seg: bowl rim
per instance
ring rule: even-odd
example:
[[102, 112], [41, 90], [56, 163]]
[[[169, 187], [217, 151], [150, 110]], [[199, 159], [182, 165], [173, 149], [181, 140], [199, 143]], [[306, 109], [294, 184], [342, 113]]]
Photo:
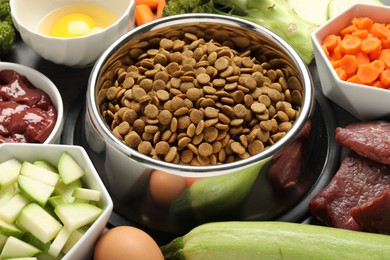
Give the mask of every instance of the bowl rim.
[[[40, 33], [36, 30], [32, 30], [27, 26], [20, 20], [19, 16], [14, 16], [15, 12], [12, 12], [12, 10], [15, 10], [16, 0], [10, 0], [11, 13], [12, 17], [15, 22], [17, 30], [20, 31], [19, 27], [23, 28], [27, 33], [35, 35], [41, 37], [44, 39], [55, 40], [61, 42], [66, 42], [70, 40], [81, 41], [86, 38], [95, 37], [99, 35], [103, 34], [112, 29], [118, 27], [118, 25], [128, 18], [132, 9], [135, 7], [135, 0], [127, 0], [128, 4], [122, 15], [118, 17], [114, 23], [107, 27], [102, 30], [87, 35], [75, 37], [67, 38], [54, 37]], [[89, 4], [92, 1], [82, 1]], [[68, 5], [67, 3], [63, 3], [62, 6]]]
[[[259, 25], [240, 18], [216, 14], [182, 14], [162, 18], [140, 26], [130, 31], [119, 38], [100, 56], [93, 67], [89, 78], [87, 92], [87, 115], [95, 128], [99, 134], [103, 133], [105, 142], [113, 146], [123, 154], [137, 161], [157, 169], [184, 176], [194, 176], [193, 173], [203, 174], [207, 172], [207, 176], [214, 176], [222, 174], [228, 171], [244, 168], [270, 158], [273, 154], [281, 150], [287, 142], [291, 142], [303, 127], [305, 122], [309, 119], [312, 113], [314, 104], [314, 87], [312, 82], [310, 73], [306, 65], [290, 44], [271, 31]], [[160, 161], [139, 153], [122, 142], [113, 135], [111, 130], [104, 124], [96, 104], [95, 87], [100, 70], [113, 53], [119, 49], [126, 41], [143, 33], [178, 24], [179, 21], [184, 24], [191, 23], [199, 23], [204, 22], [218, 23], [231, 26], [243, 27], [261, 34], [273, 41], [287, 53], [297, 66], [301, 75], [305, 92], [300, 115], [296, 120], [289, 132], [279, 141], [260, 153], [242, 160], [224, 164], [204, 166], [196, 166], [176, 164]]]
[[[31, 78], [31, 74], [32, 75], [45, 81], [50, 89], [52, 90], [53, 96], [45, 91], [45, 93], [49, 95], [51, 100], [57, 111], [57, 119], [53, 129], [50, 134], [45, 141], [44, 144], [55, 142], [57, 138], [59, 139], [61, 135], [64, 122], [64, 106], [61, 94], [56, 86], [51, 79], [49, 79], [46, 75], [39, 71], [28, 66], [16, 63], [0, 61], [0, 71], [2, 70], [11, 69], [22, 75], [26, 76], [29, 81], [31, 81], [36, 88], [41, 89], [40, 86], [36, 86], [36, 85]], [[52, 99], [55, 99], [57, 103], [56, 107]]]

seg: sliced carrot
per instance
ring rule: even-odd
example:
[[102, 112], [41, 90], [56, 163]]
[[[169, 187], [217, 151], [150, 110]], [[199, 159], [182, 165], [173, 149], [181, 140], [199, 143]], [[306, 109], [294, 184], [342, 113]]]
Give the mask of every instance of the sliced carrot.
[[356, 75], [354, 75], [350, 77], [347, 79], [347, 83], [348, 82], [359, 84], [363, 84], [362, 83]]
[[166, 5], [166, 0], [158, 0], [158, 4], [156, 14], [156, 18], [162, 18], [163, 16], [163, 12], [164, 8]]
[[374, 23], [374, 21], [368, 17], [357, 17], [359, 18], [354, 18], [352, 21], [352, 23], [357, 29], [362, 30], [371, 30], [372, 26]]
[[353, 32], [357, 30], [357, 28], [353, 25], [351, 25], [345, 28], [340, 31], [340, 34], [342, 37], [346, 35], [352, 34]]
[[381, 40], [374, 36], [372, 37], [371, 37], [363, 39], [361, 44], [362, 44], [361, 48], [363, 52], [368, 53], [376, 52], [381, 49], [381, 44], [382, 46]]
[[385, 49], [383, 50], [382, 50], [380, 54], [378, 59], [383, 61], [385, 65], [386, 68], [390, 68], [390, 49]]
[[366, 53], [362, 51], [359, 51], [353, 54], [357, 59], [357, 63], [360, 65], [363, 64], [367, 64], [371, 62], [369, 57]]
[[373, 66], [377, 68], [379, 72], [381, 72], [385, 69], [385, 65], [384, 62], [378, 59], [374, 60], [371, 63]]
[[324, 45], [321, 45], [321, 47], [323, 51], [329, 60], [330, 58], [330, 54], [326, 45], [322, 44]]
[[135, 0], [135, 4], [137, 5], [144, 4], [148, 5], [151, 9], [152, 10], [156, 10], [158, 6], [158, 0]]
[[371, 31], [373, 35], [381, 39], [385, 39], [389, 37], [390, 37], [390, 31], [384, 24], [378, 23], [374, 23]]
[[340, 49], [342, 53], [347, 54], [351, 54], [355, 53], [360, 50], [361, 50], [361, 44], [362, 40], [359, 38], [354, 36], [350, 36], [352, 37], [345, 38], [341, 40], [340, 45]]
[[347, 80], [347, 74], [342, 68], [338, 67], [339, 68], [335, 68], [335, 71], [338, 76], [340, 80], [345, 80], [343, 81]]
[[375, 81], [371, 84], [370, 85], [374, 87], [381, 88], [385, 88], [385, 87], [381, 82], [380, 80], [377, 80]]
[[331, 35], [326, 36], [322, 42], [323, 45], [326, 46], [329, 51], [334, 50], [334, 48], [338, 46], [340, 40], [340, 36], [336, 36], [338, 35], [331, 34]]
[[384, 39], [381, 39], [381, 44], [383, 49], [390, 49], [390, 37], [388, 37]]
[[355, 17], [349, 25], [340, 30], [338, 34], [332, 34], [325, 37], [321, 47], [331, 63], [338, 77], [342, 80], [355, 83], [373, 86], [380, 88], [390, 89], [390, 23], [385, 24], [376, 22], [368, 17]]
[[356, 75], [360, 81], [364, 84], [369, 84], [375, 81], [376, 81], [379, 76], [380, 73], [379, 73], [378, 69], [371, 64], [363, 64], [358, 67], [356, 74]]
[[380, 78], [380, 82], [383, 84], [385, 88], [390, 88], [390, 69], [385, 69], [385, 70], [381, 72], [379, 78]]
[[336, 60], [341, 59], [343, 55], [339, 46], [337, 46], [333, 51], [332, 55], [331, 53], [331, 58], [332, 60]]
[[155, 18], [154, 14], [149, 6], [145, 4], [140, 4], [135, 6], [135, 20], [138, 26], [153, 21]]
[[339, 60], [332, 60], [331, 63], [333, 67], [333, 68], [337, 68], [341, 66], [340, 65], [341, 59], [337, 59]]
[[361, 39], [363, 39], [367, 38], [369, 33], [368, 30], [359, 30], [361, 29], [357, 30], [350, 35], [358, 37]]
[[356, 56], [352, 55], [344, 55], [340, 60], [340, 61], [339, 67], [341, 68], [349, 75], [355, 74], [358, 68], [358, 64]]
[[378, 59], [381, 53], [382, 49], [382, 48], [379, 49], [373, 52], [368, 54], [369, 57], [371, 61]]

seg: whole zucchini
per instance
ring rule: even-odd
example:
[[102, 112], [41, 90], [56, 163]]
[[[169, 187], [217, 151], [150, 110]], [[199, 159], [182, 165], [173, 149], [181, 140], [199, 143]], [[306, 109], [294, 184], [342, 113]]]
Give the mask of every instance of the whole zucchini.
[[323, 259], [330, 260], [335, 259], [352, 260], [363, 259], [390, 259], [390, 236], [384, 235], [340, 229], [322, 226], [284, 222], [262, 221], [256, 222], [234, 221], [232, 222], [218, 222], [203, 224], [196, 227], [182, 237], [175, 238], [168, 244], [161, 247], [165, 259], [209, 260], [266, 259], [297, 259], [301, 260], [308, 259]]

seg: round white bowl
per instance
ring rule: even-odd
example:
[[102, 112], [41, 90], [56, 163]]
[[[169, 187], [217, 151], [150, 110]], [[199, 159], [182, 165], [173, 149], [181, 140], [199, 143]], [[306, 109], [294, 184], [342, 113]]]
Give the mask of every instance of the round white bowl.
[[53, 104], [57, 111], [57, 120], [55, 125], [51, 133], [45, 141], [44, 144], [55, 143], [60, 143], [60, 140], [63, 128], [64, 120], [64, 108], [62, 98], [60, 93], [55, 84], [46, 76], [40, 72], [36, 70], [26, 66], [20, 64], [14, 63], [4, 62], [0, 62], [0, 70], [14, 70], [19, 74], [24, 76], [36, 87], [42, 90], [48, 94]]
[[[71, 66], [85, 66], [94, 62], [108, 46], [109, 46], [118, 38], [129, 30], [133, 26], [135, 2], [134, 0], [114, 0], [110, 1], [98, 0], [93, 1], [85, 0], [63, 0], [59, 1], [45, 0], [32, 0], [28, 1], [20, 0], [10, 0], [11, 12], [15, 26], [19, 32], [24, 42], [29, 46], [38, 54], [45, 59], [56, 63]], [[56, 9], [63, 6], [75, 3], [95, 3], [111, 9], [119, 18], [115, 23], [99, 32], [82, 37], [70, 38], [60, 38], [48, 36], [38, 33], [38, 26], [41, 21], [47, 14]]]
[[83, 184], [87, 187], [101, 191], [101, 198], [99, 206], [103, 209], [103, 212], [87, 230], [76, 244], [69, 251], [62, 259], [66, 260], [67, 259], [92, 259], [92, 254], [94, 245], [106, 226], [113, 209], [113, 203], [109, 194], [100, 178], [89, 157], [83, 147], [66, 145], [50, 144], [22, 144], [7, 143], [0, 145], [0, 163], [12, 158], [15, 158], [21, 162], [26, 161], [33, 162], [37, 160], [43, 160], [57, 166], [60, 157], [65, 152], [69, 153], [76, 161], [85, 172], [85, 174], [82, 178]]
[[321, 48], [321, 44], [324, 38], [330, 34], [338, 34], [340, 30], [351, 24], [353, 17], [365, 16], [370, 18], [377, 22], [389, 23], [390, 7], [386, 6], [361, 4], [355, 4], [330, 20], [315, 30], [312, 34], [312, 40], [314, 48], [315, 59], [317, 66], [323, 92], [325, 96], [360, 120], [371, 120], [390, 116], [390, 90], [347, 82], [339, 79], [331, 63]]

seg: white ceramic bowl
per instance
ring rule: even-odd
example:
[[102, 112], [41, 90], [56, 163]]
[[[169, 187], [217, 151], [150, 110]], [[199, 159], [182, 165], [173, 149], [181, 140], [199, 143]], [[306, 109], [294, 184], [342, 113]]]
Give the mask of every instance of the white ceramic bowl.
[[14, 70], [19, 74], [24, 76], [36, 87], [42, 90], [48, 94], [53, 104], [57, 111], [57, 120], [55, 125], [51, 133], [45, 141], [44, 144], [53, 143], [60, 143], [61, 134], [63, 129], [64, 119], [63, 103], [61, 95], [55, 84], [46, 76], [40, 72], [36, 70], [26, 66], [15, 63], [4, 62], [0, 62], [0, 70]]
[[101, 191], [101, 200], [99, 206], [104, 210], [98, 218], [88, 229], [77, 243], [73, 247], [62, 259], [91, 259], [94, 245], [106, 226], [113, 209], [113, 204], [112, 200], [85, 150], [79, 146], [62, 145], [54, 144], [17, 144], [7, 143], [0, 146], [0, 162], [3, 162], [14, 157], [21, 162], [26, 161], [32, 162], [36, 160], [44, 160], [49, 162], [54, 165], [58, 164], [59, 159], [63, 152], [68, 152], [84, 170], [85, 174], [82, 178], [83, 184], [87, 187]]
[[[132, 27], [134, 19], [135, 0], [113, 0], [109, 1], [101, 0], [62, 0], [58, 1], [46, 0], [11, 0], [10, 2], [12, 15], [14, 23], [24, 42], [43, 58], [58, 64], [62, 64], [70, 66], [84, 66], [93, 63], [109, 45]], [[71, 38], [57, 38], [44, 35], [37, 32], [39, 23], [50, 12], [60, 7], [76, 3], [92, 3], [101, 5], [111, 9], [119, 18], [114, 24], [96, 33], [81, 37]]]
[[338, 34], [340, 30], [350, 24], [354, 17], [365, 16], [370, 18], [377, 22], [389, 23], [390, 7], [386, 6], [359, 4], [355, 4], [330, 20], [318, 28], [312, 34], [312, 40], [314, 47], [314, 53], [323, 92], [326, 96], [338, 105], [356, 117], [361, 120], [371, 120], [390, 116], [390, 90], [381, 89], [364, 85], [346, 82], [339, 79], [330, 62], [321, 48], [322, 41], [328, 34]]

